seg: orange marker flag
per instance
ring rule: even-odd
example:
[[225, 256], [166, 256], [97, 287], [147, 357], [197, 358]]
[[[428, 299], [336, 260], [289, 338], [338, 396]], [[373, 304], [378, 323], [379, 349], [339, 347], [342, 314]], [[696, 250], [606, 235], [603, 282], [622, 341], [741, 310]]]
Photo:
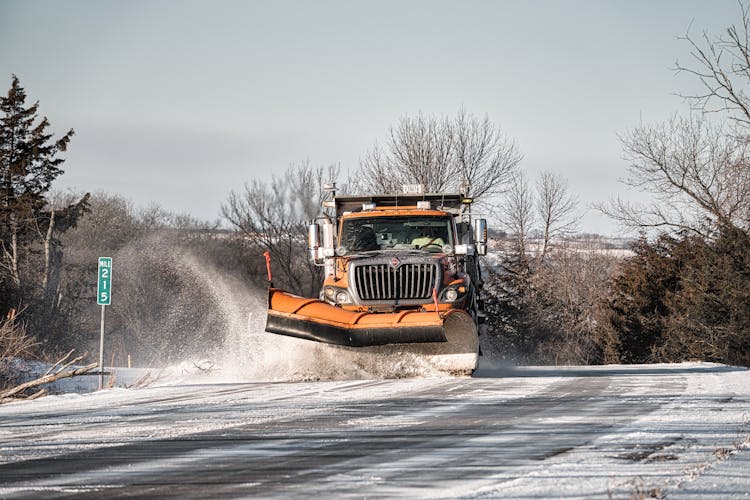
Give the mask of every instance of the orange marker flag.
[[267, 249], [263, 254], [264, 258], [265, 256], [267, 271], [268, 278], [269, 284], [272, 280], [271, 264], [270, 262], [271, 260], [270, 253]]

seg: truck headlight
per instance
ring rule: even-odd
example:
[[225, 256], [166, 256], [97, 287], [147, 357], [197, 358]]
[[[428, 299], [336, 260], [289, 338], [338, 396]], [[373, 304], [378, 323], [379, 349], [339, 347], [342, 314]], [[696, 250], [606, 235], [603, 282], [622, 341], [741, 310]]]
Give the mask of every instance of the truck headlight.
[[455, 285], [445, 288], [441, 293], [440, 297], [441, 302], [454, 302], [463, 298], [464, 298], [467, 292], [467, 287], [463, 284], [459, 285]]
[[339, 304], [346, 304], [351, 302], [350, 296], [349, 295], [346, 291], [342, 290], [341, 290], [336, 293], [335, 298], [335, 302]]
[[348, 304], [352, 303], [351, 296], [346, 290], [347, 289], [331, 286], [324, 286], [322, 294], [325, 300], [330, 303], [335, 304]]

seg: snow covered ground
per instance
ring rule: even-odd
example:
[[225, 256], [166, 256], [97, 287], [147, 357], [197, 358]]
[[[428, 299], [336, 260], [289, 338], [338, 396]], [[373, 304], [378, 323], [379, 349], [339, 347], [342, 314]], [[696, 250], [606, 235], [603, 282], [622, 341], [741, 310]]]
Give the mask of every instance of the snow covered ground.
[[302, 382], [226, 381], [226, 376], [186, 369], [146, 388], [116, 388], [85, 394], [65, 394], [0, 406], [0, 497], [100, 497], [105, 496], [282, 497], [565, 498], [623, 498], [640, 497], [687, 498], [745, 498], [750, 496], [750, 371], [702, 362], [668, 365], [577, 367], [482, 367], [473, 378], [432, 377], [384, 380], [349, 380]]

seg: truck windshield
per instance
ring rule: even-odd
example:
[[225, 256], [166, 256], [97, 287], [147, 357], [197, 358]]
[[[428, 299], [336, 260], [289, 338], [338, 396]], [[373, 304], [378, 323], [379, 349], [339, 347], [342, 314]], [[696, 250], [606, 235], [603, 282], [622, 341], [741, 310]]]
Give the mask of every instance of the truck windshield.
[[451, 217], [427, 216], [416, 217], [396, 216], [381, 216], [381, 217], [345, 219], [342, 224], [340, 243], [350, 252], [356, 252], [393, 249], [419, 249], [432, 252], [441, 252], [444, 245], [453, 245], [452, 222]]

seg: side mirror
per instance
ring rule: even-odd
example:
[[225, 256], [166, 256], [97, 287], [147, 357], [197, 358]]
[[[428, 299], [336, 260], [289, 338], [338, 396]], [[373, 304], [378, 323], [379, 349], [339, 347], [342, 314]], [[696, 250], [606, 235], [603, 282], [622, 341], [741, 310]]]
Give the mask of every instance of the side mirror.
[[313, 223], [308, 226], [308, 249], [309, 257], [315, 265], [324, 266], [326, 275], [332, 275], [335, 271], [335, 257], [334, 240], [335, 240], [334, 225], [326, 221], [321, 224]]
[[322, 224], [322, 249], [323, 257], [327, 258], [331, 258], [335, 256], [335, 226], [327, 221]]
[[335, 226], [329, 221], [327, 220], [322, 223], [322, 253], [320, 260], [324, 266], [325, 276], [331, 276], [335, 274]]
[[488, 232], [486, 220], [484, 219], [476, 219], [474, 223], [474, 238], [478, 255], [486, 255], [487, 251]]
[[318, 250], [320, 246], [320, 227], [317, 223], [313, 223], [308, 226], [308, 251], [310, 260], [315, 263], [319, 263], [318, 254]]
[[475, 243], [487, 243], [488, 238], [487, 231], [488, 233], [486, 219], [476, 219], [474, 222], [474, 235]]

